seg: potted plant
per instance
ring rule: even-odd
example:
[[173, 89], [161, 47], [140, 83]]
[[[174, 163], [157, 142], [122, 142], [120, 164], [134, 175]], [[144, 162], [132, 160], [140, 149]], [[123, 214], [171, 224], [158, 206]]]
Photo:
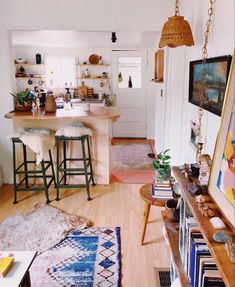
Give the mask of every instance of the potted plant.
[[153, 161], [153, 166], [155, 170], [156, 176], [156, 180], [159, 181], [163, 181], [170, 180], [171, 174], [171, 169], [170, 160], [172, 158], [168, 155], [169, 149], [165, 149], [167, 150], [160, 152], [157, 156]]
[[28, 89], [26, 89], [16, 94], [12, 93], [10, 93], [15, 99], [15, 110], [18, 111], [24, 111], [31, 110], [32, 108], [32, 104], [35, 103], [35, 97], [33, 93]]

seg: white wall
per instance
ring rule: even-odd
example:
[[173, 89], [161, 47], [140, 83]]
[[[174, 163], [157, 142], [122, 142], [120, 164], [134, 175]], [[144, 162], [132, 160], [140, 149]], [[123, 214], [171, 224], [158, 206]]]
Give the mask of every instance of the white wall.
[[[181, 164], [185, 162], [191, 163], [195, 161], [195, 152], [191, 147], [189, 143], [190, 131], [190, 120], [197, 121], [197, 107], [188, 102], [189, 63], [189, 61], [194, 60], [201, 59], [201, 50], [203, 42], [203, 33], [205, 29], [205, 24], [208, 17], [207, 13], [209, 6], [209, 1], [197, 0], [193, 0], [191, 22], [190, 20], [195, 43], [193, 47], [169, 49], [168, 76], [168, 81], [166, 85], [167, 101], [167, 114], [168, 118], [165, 130], [165, 141], [164, 148], [172, 148], [173, 164]], [[216, 1], [215, 14], [213, 17], [213, 22], [211, 34], [209, 38], [208, 51], [208, 57], [212, 57], [225, 55], [233, 53], [234, 45], [234, 0], [228, 0], [226, 1]], [[220, 122], [220, 117], [204, 110], [203, 121], [203, 136], [204, 146], [203, 153], [209, 153], [212, 158], [216, 138]]]

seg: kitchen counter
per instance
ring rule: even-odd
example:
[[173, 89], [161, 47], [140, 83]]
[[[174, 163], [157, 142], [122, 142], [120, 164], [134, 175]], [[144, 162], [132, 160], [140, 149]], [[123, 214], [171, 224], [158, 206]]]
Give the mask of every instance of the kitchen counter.
[[[14, 130], [24, 127], [41, 127], [48, 128], [54, 131], [62, 127], [73, 124], [77, 122], [82, 122], [86, 126], [91, 128], [93, 132], [91, 143], [92, 156], [95, 181], [99, 184], [109, 184], [111, 172], [111, 150], [112, 128], [112, 121], [114, 121], [120, 117], [120, 112], [118, 108], [114, 107], [95, 107], [91, 106], [89, 112], [85, 112], [81, 107], [68, 110], [63, 109], [59, 109], [54, 113], [46, 113], [42, 108], [34, 111], [20, 112], [15, 111], [5, 114], [5, 118], [13, 120]], [[69, 148], [72, 155], [78, 155], [80, 152], [79, 147], [71, 145]], [[54, 161], [56, 160], [54, 152]]]
[[59, 109], [54, 113], [45, 113], [44, 109], [40, 109], [36, 110], [21, 112], [23, 111], [13, 111], [6, 114], [5, 113], [5, 118], [9, 119], [34, 120], [43, 120], [60, 119], [64, 117], [67, 118], [78, 118], [79, 120], [84, 119], [91, 119], [95, 120], [100, 119], [106, 119], [115, 120], [120, 117], [120, 111], [118, 108], [114, 107], [90, 107], [90, 111], [89, 112], [85, 112], [82, 108], [74, 108], [67, 110], [63, 109]]

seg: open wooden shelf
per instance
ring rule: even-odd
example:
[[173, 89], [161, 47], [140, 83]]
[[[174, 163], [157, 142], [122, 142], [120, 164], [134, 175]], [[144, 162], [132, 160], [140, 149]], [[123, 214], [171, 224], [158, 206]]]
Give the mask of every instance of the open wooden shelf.
[[[201, 213], [195, 200], [195, 199], [187, 190], [188, 179], [182, 174], [178, 167], [173, 167], [173, 172], [175, 176], [178, 183], [179, 183], [182, 195], [187, 203], [189, 208], [192, 213], [209, 248], [212, 256], [218, 268], [226, 286], [234, 286], [235, 282], [235, 264], [231, 262], [227, 253], [225, 249], [225, 245], [217, 243], [213, 240], [213, 235], [216, 231], [213, 227], [208, 218], [204, 217]], [[217, 212], [219, 216], [226, 226], [226, 231], [235, 243], [235, 230], [228, 221], [223, 215], [217, 207]], [[212, 203], [213, 201], [212, 197], [211, 199]]]
[[39, 67], [40, 66], [44, 66], [44, 64], [38, 64], [24, 63], [15, 63], [15, 66], [35, 66]]
[[106, 77], [99, 77], [92, 76], [88, 77], [77, 77], [77, 79], [88, 80], [106, 80], [110, 78]]
[[153, 79], [151, 80], [150, 81], [150, 82], [155, 83], [164, 83], [164, 81], [162, 80]]
[[110, 66], [110, 64], [77, 64], [77, 66]]
[[39, 76], [34, 77], [36, 76], [14, 76], [18, 79], [41, 79], [45, 76], [41, 75]]
[[173, 218], [170, 215], [168, 211], [161, 211], [162, 216], [164, 225], [165, 227], [171, 253], [172, 259], [174, 262], [181, 285], [182, 286], [186, 287], [190, 287], [189, 280], [189, 279], [184, 269], [179, 250], [179, 223], [175, 222]]

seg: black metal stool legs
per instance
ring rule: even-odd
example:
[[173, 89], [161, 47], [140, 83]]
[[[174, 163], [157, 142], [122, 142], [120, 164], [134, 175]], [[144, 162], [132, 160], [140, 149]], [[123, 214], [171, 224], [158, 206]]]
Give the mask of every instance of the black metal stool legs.
[[59, 156], [60, 152], [59, 147], [60, 149], [60, 141], [56, 139], [56, 172], [57, 170], [56, 175], [56, 179], [57, 177], [56, 183], [57, 181], [56, 190], [56, 201], [59, 201], [60, 200], [59, 195], [60, 179], [59, 168], [60, 162], [60, 158]]
[[[86, 155], [84, 141], [86, 139], [82, 138], [81, 145], [82, 143], [82, 154], [83, 158], [84, 170], [85, 180], [86, 184], [87, 196], [88, 196], [87, 200], [91, 200], [90, 194], [89, 183], [87, 168], [87, 164]], [[90, 157], [89, 159], [89, 165], [90, 163]]]
[[[17, 192], [22, 191], [44, 191], [46, 198], [46, 203], [50, 203], [49, 196], [49, 188], [52, 182], [56, 185], [54, 168], [52, 158], [51, 152], [49, 149], [49, 160], [42, 160], [40, 167], [40, 169], [36, 169], [29, 166], [31, 165], [35, 166], [37, 160], [28, 160], [27, 155], [27, 148], [19, 138], [12, 138], [13, 150], [13, 165], [14, 187], [14, 195], [13, 204], [17, 203]], [[23, 160], [21, 164], [17, 164], [16, 153], [16, 144], [22, 144], [23, 150]], [[33, 179], [37, 179], [41, 178], [43, 182], [43, 186], [33, 185], [29, 186], [29, 179]], [[51, 167], [51, 174], [47, 174], [47, 170]], [[19, 183], [17, 183], [17, 175], [21, 176], [19, 179]], [[47, 179], [50, 179], [48, 183]]]
[[15, 147], [15, 143], [16, 142], [12, 141], [13, 151], [13, 172], [14, 188], [14, 198], [13, 203], [16, 204], [17, 202], [17, 196], [16, 187], [17, 183], [16, 172], [16, 156]]
[[[95, 185], [93, 176], [93, 172], [91, 159], [91, 155], [89, 143], [89, 139], [88, 134], [80, 137], [76, 137], [56, 136], [57, 162], [56, 167], [57, 165], [57, 185], [56, 200], [60, 200], [60, 188], [86, 188], [87, 196], [87, 200], [91, 200], [90, 191], [90, 182], [92, 182], [92, 185]], [[81, 157], [68, 156], [66, 152], [66, 145], [68, 142], [81, 143]], [[85, 183], [67, 183], [68, 176], [84, 176]], [[64, 145], [62, 146], [63, 150], [62, 154], [63, 158], [60, 160], [60, 141]], [[70, 166], [69, 163], [71, 162], [78, 163], [82, 163], [82, 168], [81, 165]], [[84, 142], [87, 141], [87, 144]], [[86, 150], [87, 147], [87, 152]]]
[[91, 177], [92, 185], [95, 186], [96, 185], [94, 181], [93, 173], [92, 162], [90, 149], [89, 138], [87, 138], [87, 146], [89, 161], [90, 167]]

